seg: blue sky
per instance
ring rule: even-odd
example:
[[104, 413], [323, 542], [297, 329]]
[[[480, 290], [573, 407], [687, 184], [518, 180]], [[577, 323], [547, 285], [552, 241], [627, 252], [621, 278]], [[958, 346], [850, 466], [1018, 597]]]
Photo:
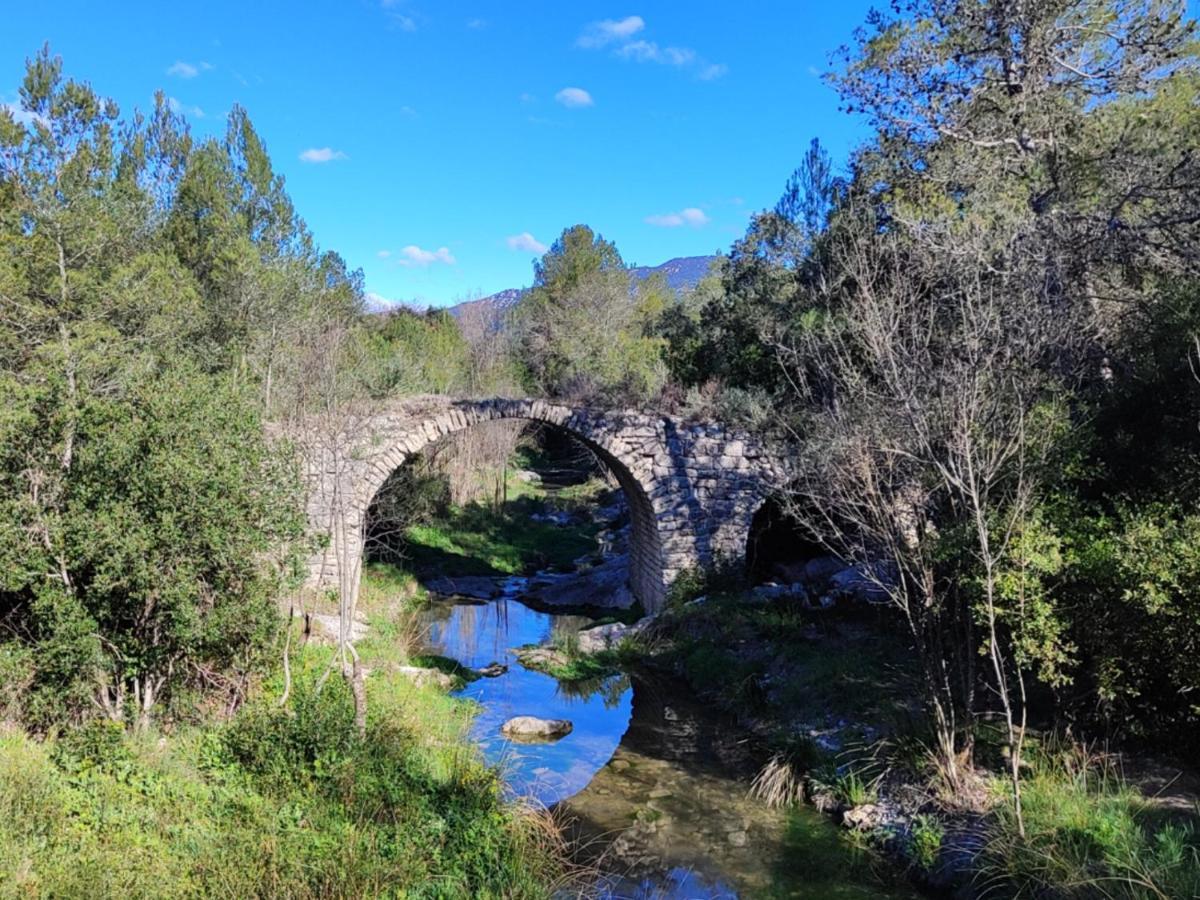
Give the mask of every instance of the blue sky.
[[0, 31], [0, 102], [14, 102], [26, 59], [48, 40], [70, 73], [117, 100], [124, 112], [149, 106], [158, 87], [175, 99], [199, 135], [221, 134], [231, 104], [244, 104], [318, 242], [364, 270], [368, 290], [382, 298], [440, 305], [530, 282], [532, 259], [566, 227], [583, 221], [616, 242], [627, 262], [649, 265], [726, 248], [743, 232], [750, 212], [773, 204], [811, 137], [820, 137], [840, 161], [863, 135], [863, 124], [838, 112], [835, 94], [818, 78], [832, 52], [866, 16], [868, 0], [743, 0], [739, 2], [454, 2], [427, 0], [359, 0], [299, 3], [13, 3]]

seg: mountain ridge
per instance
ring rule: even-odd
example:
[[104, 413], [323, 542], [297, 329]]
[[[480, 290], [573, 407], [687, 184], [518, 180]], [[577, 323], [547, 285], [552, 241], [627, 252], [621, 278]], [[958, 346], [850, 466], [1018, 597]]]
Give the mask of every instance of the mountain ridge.
[[[640, 282], [656, 274], [662, 274], [669, 288], [676, 291], [687, 291], [695, 288], [696, 284], [706, 275], [717, 256], [676, 257], [656, 266], [636, 266], [629, 269], [631, 276]], [[490, 313], [503, 312], [513, 307], [529, 288], [509, 288], [475, 300], [466, 301], [447, 307], [446, 311], [457, 318], [472, 309], [482, 309]]]

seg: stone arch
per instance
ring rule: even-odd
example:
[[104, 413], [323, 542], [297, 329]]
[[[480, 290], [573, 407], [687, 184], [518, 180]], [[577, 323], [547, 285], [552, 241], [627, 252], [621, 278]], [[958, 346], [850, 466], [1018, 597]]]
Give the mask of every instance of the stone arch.
[[[590, 448], [614, 475], [627, 500], [631, 516], [630, 588], [647, 609], [659, 609], [666, 590], [659, 523], [650, 495], [654, 488], [652, 472], [646, 461], [653, 456], [653, 449], [630, 441], [618, 421], [589, 411], [532, 400], [453, 401], [447, 408], [418, 416], [375, 417], [366, 439], [358, 449], [351, 485], [340, 486], [344, 496], [352, 496], [344, 546], [339, 547], [339, 535], [334, 533], [313, 569], [314, 580], [327, 586], [338, 583], [337, 560], [352, 559], [358, 566], [364, 549], [367, 512], [371, 502], [391, 474], [431, 444], [487, 421], [504, 419], [534, 422], [566, 432]], [[314, 512], [310, 501], [310, 519], [319, 518]]]
[[310, 586], [356, 591], [363, 552], [367, 509], [391, 473], [433, 442], [489, 420], [523, 419], [566, 431], [592, 449], [615, 476], [625, 494], [631, 512], [632, 538], [629, 579], [633, 594], [650, 613], [661, 609], [670, 585], [682, 570], [744, 555], [753, 515], [780, 474], [758, 444], [745, 435], [711, 422], [691, 422], [634, 411], [601, 411], [538, 400], [455, 400], [433, 397], [395, 402], [367, 412], [339, 430], [335, 439], [307, 441], [306, 463], [310, 486], [308, 512], [312, 531], [327, 536], [326, 546], [310, 560]]

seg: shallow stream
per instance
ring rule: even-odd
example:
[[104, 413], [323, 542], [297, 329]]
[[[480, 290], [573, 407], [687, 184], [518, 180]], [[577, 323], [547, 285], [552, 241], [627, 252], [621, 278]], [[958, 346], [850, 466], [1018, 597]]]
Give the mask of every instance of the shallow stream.
[[[815, 898], [903, 898], [917, 896], [904, 886], [887, 886], [872, 868], [871, 857], [848, 846], [832, 825], [812, 809], [772, 810], [747, 795], [757, 761], [754, 749], [732, 722], [696, 699], [684, 684], [660, 674], [636, 673], [570, 685], [518, 665], [512, 650], [526, 644], [543, 644], [589, 623], [587, 618], [538, 612], [516, 601], [524, 580], [511, 579], [502, 598], [485, 603], [436, 601], [427, 612], [430, 649], [476, 669], [497, 661], [508, 666], [506, 674], [469, 683], [460, 693], [481, 705], [472, 733], [489, 762], [498, 764], [513, 795], [534, 797], [567, 813], [584, 856], [604, 873], [599, 893], [612, 898], [718, 898], [748, 896]], [[520, 744], [507, 741], [498, 732], [503, 721], [518, 715], [569, 719], [575, 727], [569, 735], [552, 743]]]

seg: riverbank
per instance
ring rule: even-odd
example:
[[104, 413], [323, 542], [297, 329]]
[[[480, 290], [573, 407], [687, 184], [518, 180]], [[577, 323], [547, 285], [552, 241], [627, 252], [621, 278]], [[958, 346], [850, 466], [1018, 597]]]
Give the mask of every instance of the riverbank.
[[[1041, 732], [1032, 738], [1024, 786], [1025, 838], [1018, 838], [1003, 769], [1006, 751], [1000, 733], [984, 724], [976, 734], [975, 766], [955, 791], [932, 760], [910, 654], [889, 610], [839, 602], [823, 609], [786, 594], [769, 598], [730, 579], [699, 578], [677, 591], [671, 607], [646, 630], [645, 663], [683, 677], [702, 696], [726, 710], [770, 750], [771, 759], [755, 783], [756, 793], [766, 802], [787, 806], [801, 801], [823, 811], [857, 841], [881, 852], [925, 888], [957, 895], [1164, 898], [1200, 897], [1200, 819], [1193, 795], [1177, 790], [1170, 804], [1125, 778], [1123, 757]], [[1158, 788], [1173, 781], [1159, 777]]]
[[286, 708], [279, 708], [280, 680], [274, 677], [230, 721], [192, 721], [137, 735], [105, 722], [37, 739], [14, 727], [0, 729], [0, 871], [6, 872], [0, 897], [246, 897], [485, 896], [548, 897], [570, 874], [558, 832], [546, 814], [506, 803], [498, 773], [484, 765], [466, 736], [474, 710], [434, 686], [419, 686], [377, 668], [368, 679], [369, 712], [366, 735], [357, 737], [350, 693], [336, 674], [319, 694], [314, 687], [330, 657], [330, 649], [313, 644], [294, 652], [292, 696]]

